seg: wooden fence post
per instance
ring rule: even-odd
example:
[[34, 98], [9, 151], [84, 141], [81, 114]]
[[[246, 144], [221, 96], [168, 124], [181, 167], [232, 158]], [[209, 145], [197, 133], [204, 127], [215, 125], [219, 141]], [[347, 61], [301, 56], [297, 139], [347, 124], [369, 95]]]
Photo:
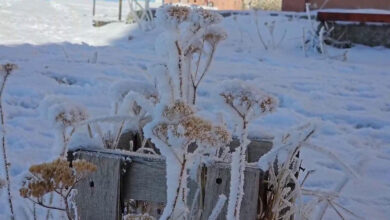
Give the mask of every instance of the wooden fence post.
[[[74, 159], [84, 159], [97, 165], [97, 171], [87, 179], [75, 186], [79, 193], [76, 196], [76, 202], [80, 219], [89, 219], [100, 220], [111, 219], [115, 220], [120, 219], [124, 201], [131, 199], [141, 201], [147, 201], [153, 204], [162, 204], [166, 203], [166, 164], [163, 157], [156, 155], [147, 155], [131, 152], [104, 149], [98, 150], [92, 150], [80, 149], [68, 155], [74, 155]], [[193, 201], [198, 202], [195, 204], [196, 210], [202, 209], [202, 214], [199, 219], [204, 220], [208, 219], [217, 201], [220, 194], [224, 194], [228, 198], [230, 189], [230, 164], [226, 163], [215, 163], [201, 169], [205, 172], [204, 193], [203, 202], [194, 199], [199, 186], [193, 180], [189, 181], [189, 192], [188, 205], [191, 206]], [[241, 208], [240, 220], [256, 220], [258, 205], [258, 200], [263, 190], [259, 189], [262, 185], [263, 171], [256, 167], [252, 167], [248, 166], [245, 171], [244, 195]], [[220, 220], [226, 219], [227, 201], [217, 219]], [[203, 204], [200, 208], [198, 204]]]
[[92, 219], [95, 220], [109, 220], [120, 220], [120, 179], [121, 165], [122, 161], [119, 157], [115, 158], [116, 157], [99, 156], [99, 153], [92, 153], [80, 151], [75, 155], [75, 159], [84, 159], [96, 165], [97, 167], [97, 171], [83, 181], [77, 184], [77, 194], [75, 198], [77, 206], [77, 215], [79, 219], [86, 220]]

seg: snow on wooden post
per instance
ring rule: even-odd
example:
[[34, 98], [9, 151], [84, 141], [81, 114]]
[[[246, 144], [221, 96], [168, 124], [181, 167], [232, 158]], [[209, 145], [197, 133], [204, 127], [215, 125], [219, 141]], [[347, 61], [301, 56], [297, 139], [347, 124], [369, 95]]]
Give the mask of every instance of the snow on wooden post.
[[75, 159], [84, 159], [96, 165], [97, 167], [97, 171], [83, 181], [77, 184], [77, 193], [75, 199], [77, 206], [77, 214], [80, 219], [110, 219], [115, 220], [120, 218], [119, 210], [120, 206], [120, 197], [121, 163], [121, 157], [117, 156], [109, 156], [105, 154], [100, 155], [98, 152], [92, 152], [80, 151], [73, 155]]
[[[79, 149], [69, 153], [69, 160], [80, 159], [84, 159], [93, 163], [98, 167], [97, 171], [88, 178], [76, 186], [77, 191], [76, 200], [79, 219], [120, 219], [125, 200], [132, 199], [142, 201], [147, 201], [156, 204], [164, 204], [166, 200], [166, 166], [164, 158], [156, 155], [152, 156], [131, 152], [104, 149], [98, 150]], [[206, 180], [205, 179], [204, 197], [202, 202], [196, 201], [199, 204], [204, 204], [200, 207], [195, 205], [198, 209], [203, 209], [202, 214], [200, 219], [208, 219], [220, 195], [223, 194], [228, 197], [230, 184], [230, 164], [224, 163], [215, 163], [204, 168]], [[247, 220], [256, 219], [258, 204], [259, 192], [263, 191], [259, 187], [262, 181], [263, 171], [256, 167], [247, 167], [245, 171], [245, 182], [244, 189], [245, 193], [242, 204], [241, 211], [241, 220]], [[189, 195], [188, 202], [192, 205], [198, 186], [194, 181], [189, 181]], [[226, 214], [227, 204], [225, 204], [217, 219], [226, 219]]]

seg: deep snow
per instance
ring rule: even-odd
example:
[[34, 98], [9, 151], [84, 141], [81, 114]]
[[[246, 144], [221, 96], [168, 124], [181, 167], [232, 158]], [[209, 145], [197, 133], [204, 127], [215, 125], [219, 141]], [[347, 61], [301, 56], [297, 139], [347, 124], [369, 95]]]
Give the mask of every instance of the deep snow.
[[[348, 181], [337, 201], [365, 219], [387, 219], [390, 213], [390, 50], [382, 47], [372, 48], [359, 45], [348, 50], [348, 61], [326, 58], [312, 51], [305, 57], [302, 51], [302, 30], [311, 28], [307, 20], [282, 16], [272, 16], [261, 12], [259, 19], [260, 24], [276, 20], [275, 36], [278, 40], [286, 29], [287, 35], [278, 49], [267, 51], [263, 49], [257, 36], [253, 16], [227, 17], [223, 23], [229, 38], [220, 45], [210, 70], [199, 90], [199, 110], [208, 117], [225, 110], [214, 100], [216, 84], [225, 79], [241, 79], [252, 83], [279, 98], [279, 107], [276, 112], [258, 120], [249, 130], [252, 135], [278, 137], [290, 128], [309, 121], [314, 121], [319, 129], [311, 142], [331, 151], [358, 173], [359, 177]], [[0, 0], [0, 63], [13, 62], [20, 67], [9, 79], [4, 97], [7, 125], [7, 139], [14, 197], [18, 200], [16, 210], [26, 203], [19, 197], [18, 192], [22, 178], [30, 165], [53, 159], [54, 131], [51, 124], [40, 112], [40, 102], [48, 95], [63, 96], [85, 105], [93, 117], [110, 114], [111, 97], [108, 91], [112, 84], [122, 80], [146, 80], [145, 66], [163, 60], [155, 53], [154, 42], [161, 30], [142, 32], [133, 24], [115, 23], [99, 28], [92, 27], [91, 0]], [[306, 183], [309, 188], [330, 191], [334, 190], [345, 177], [342, 167], [327, 157], [308, 149], [303, 151], [303, 167], [316, 170]], [[98, 17], [116, 17], [117, 7], [115, 3], [98, 1]], [[0, 194], [0, 220], [7, 216], [6, 192]], [[326, 219], [333, 219], [337, 215], [332, 211], [327, 211]], [[344, 50], [329, 49], [331, 54], [342, 54]], [[263, 36], [269, 40], [266, 30], [262, 25]], [[0, 173], [3, 178], [3, 168]]]

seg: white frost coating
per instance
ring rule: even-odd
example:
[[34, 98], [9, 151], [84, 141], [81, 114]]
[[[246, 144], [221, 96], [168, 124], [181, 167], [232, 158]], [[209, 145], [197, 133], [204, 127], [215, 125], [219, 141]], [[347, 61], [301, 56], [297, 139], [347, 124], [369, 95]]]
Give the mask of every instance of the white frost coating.
[[69, 150], [80, 149], [102, 149], [101, 139], [95, 136], [91, 138], [90, 138], [88, 133], [79, 131], [81, 132], [77, 132], [71, 137], [73, 138], [69, 141], [68, 148]]
[[232, 175], [231, 178], [231, 183], [227, 216], [227, 220], [240, 219], [240, 209], [244, 194], [244, 173], [247, 161], [246, 160], [246, 155], [247, 147], [250, 142], [248, 138], [248, 124], [256, 118], [274, 111], [277, 106], [277, 102], [275, 98], [263, 92], [256, 87], [238, 80], [230, 80], [222, 83], [218, 92], [225, 104], [231, 112], [236, 124], [237, 129], [240, 140], [240, 145], [232, 155], [231, 170]]
[[158, 125], [161, 120], [161, 113], [163, 110], [164, 105], [160, 104], [156, 106], [155, 113], [153, 116], [153, 121], [147, 124], [144, 128], [144, 136], [151, 139], [151, 140], [160, 151], [162, 155], [166, 158], [167, 189], [167, 201], [163, 213], [160, 218], [160, 220], [166, 220], [171, 214], [174, 205], [176, 190], [179, 186], [180, 167], [180, 163], [174, 154], [174, 152], [162, 141], [154, 135], [152, 131], [153, 131], [154, 127]]
[[239, 193], [238, 191], [239, 185], [240, 172], [239, 169], [235, 169], [240, 166], [240, 156], [239, 151], [236, 151], [232, 153], [231, 172], [231, 179], [229, 195], [228, 206], [226, 218], [228, 220], [234, 220], [235, 218], [234, 214], [236, 205], [237, 205], [237, 197]]
[[223, 208], [227, 199], [227, 197], [223, 194], [222, 193], [219, 197], [217, 202], [211, 214], [208, 219], [209, 220], [215, 220], [219, 217], [218, 216]]

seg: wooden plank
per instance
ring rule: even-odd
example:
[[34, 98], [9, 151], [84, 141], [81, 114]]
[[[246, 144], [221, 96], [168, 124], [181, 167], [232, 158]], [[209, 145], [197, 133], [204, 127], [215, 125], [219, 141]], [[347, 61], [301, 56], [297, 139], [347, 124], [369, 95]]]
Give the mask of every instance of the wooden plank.
[[[247, 149], [247, 160], [249, 163], [256, 162], [260, 159], [261, 155], [262, 156], [269, 151], [270, 151], [273, 145], [272, 141], [264, 140], [258, 139], [260, 140], [255, 139], [251, 139], [251, 141]], [[238, 139], [233, 139], [233, 140], [229, 145], [229, 146], [232, 152], [233, 151], [238, 147], [240, 143]]]
[[[272, 140], [264, 139], [250, 138], [251, 142], [248, 146], [247, 155], [247, 159], [249, 163], [256, 162], [260, 159], [259, 158], [269, 151], [270, 151], [273, 145]], [[133, 141], [134, 146], [134, 150], [138, 149], [140, 145], [141, 145], [140, 140], [136, 132], [137, 131], [127, 131], [122, 134], [119, 140], [118, 147], [118, 149], [127, 150], [129, 150], [129, 145], [130, 141]], [[231, 151], [232, 151], [239, 146], [239, 140], [235, 138], [232, 141], [229, 145]], [[196, 149], [196, 146], [197, 145], [193, 144], [189, 146], [189, 151], [192, 152]], [[158, 152], [157, 148], [156, 150], [155, 148], [156, 152]], [[149, 146], [147, 147], [151, 147], [153, 146]]]
[[362, 22], [375, 22], [386, 23], [390, 23], [390, 14], [379, 14], [359, 13], [347, 13], [327, 12], [318, 12], [317, 19], [322, 22], [327, 21], [341, 21]]
[[77, 192], [76, 201], [79, 219], [85, 219], [104, 220], [109, 219], [111, 220], [120, 219], [119, 211], [120, 205], [119, 203], [121, 159], [117, 157], [114, 157], [102, 154], [79, 151], [75, 153], [75, 159], [84, 159], [95, 164], [97, 167], [97, 171], [76, 186]]
[[[75, 153], [75, 158], [85, 159], [97, 165], [98, 171], [77, 186], [79, 193], [76, 198], [81, 219], [118, 219], [120, 215], [120, 199], [122, 202], [130, 199], [152, 202], [154, 204], [166, 203], [166, 167], [164, 157], [156, 156], [145, 156], [140, 154], [128, 152], [111, 150], [80, 150]], [[211, 166], [207, 167], [206, 176], [205, 193], [202, 217], [199, 219], [208, 219], [217, 201], [220, 194], [225, 194], [228, 198], [230, 183], [230, 164], [222, 163], [218, 163]], [[246, 220], [256, 219], [259, 190], [262, 172], [260, 169], [248, 166], [245, 172], [244, 197], [241, 209], [241, 219]], [[197, 188], [197, 183], [190, 181], [190, 189], [188, 201], [190, 208]], [[227, 202], [218, 219], [225, 219], [227, 206]], [[93, 187], [90, 186], [92, 180], [94, 182]]]
[[[225, 196], [229, 197], [230, 185], [230, 167], [225, 164], [219, 164], [216, 166], [212, 166], [207, 168], [207, 175], [205, 195], [204, 202], [204, 208], [201, 220], [207, 220], [211, 213], [217, 201], [220, 194], [224, 194]], [[247, 167], [245, 171], [244, 194], [240, 214], [240, 219], [245, 220], [256, 220], [259, 189], [260, 174], [263, 172], [259, 169]], [[217, 219], [222, 220], [226, 219], [227, 207], [227, 201], [220, 214]]]
[[126, 172], [123, 177], [122, 197], [125, 199], [132, 199], [146, 201], [166, 203], [166, 177], [165, 160], [161, 159], [157, 159], [136, 157], [131, 157], [131, 163], [127, 167]]

